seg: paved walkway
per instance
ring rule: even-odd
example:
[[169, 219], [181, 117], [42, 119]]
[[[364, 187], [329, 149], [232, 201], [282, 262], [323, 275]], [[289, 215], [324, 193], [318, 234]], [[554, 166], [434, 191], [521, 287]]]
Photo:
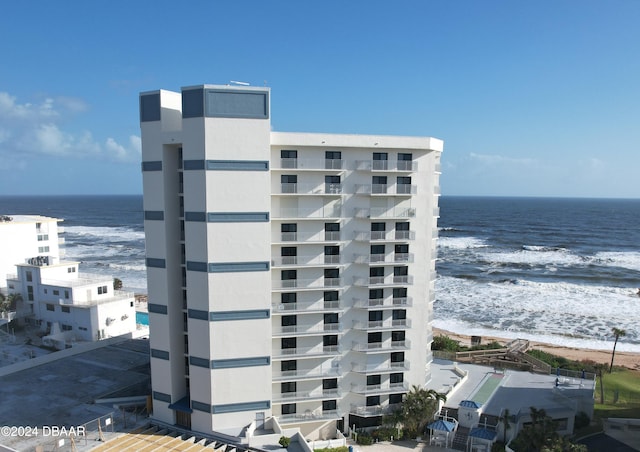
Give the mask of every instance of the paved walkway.
[[408, 452], [413, 451], [417, 452], [421, 451], [426, 452], [446, 452], [453, 451], [453, 449], [433, 446], [427, 444], [423, 442], [411, 441], [380, 442], [369, 446], [357, 445], [351, 441], [348, 441], [348, 445], [352, 446], [354, 452]]

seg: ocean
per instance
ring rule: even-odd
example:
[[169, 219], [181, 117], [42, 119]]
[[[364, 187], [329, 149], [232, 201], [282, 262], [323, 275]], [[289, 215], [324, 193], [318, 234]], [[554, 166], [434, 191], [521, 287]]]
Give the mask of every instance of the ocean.
[[[618, 350], [640, 352], [640, 227], [640, 200], [453, 197], [442, 196], [440, 200], [439, 238], [434, 326], [458, 333], [526, 338], [560, 345], [610, 350], [612, 346], [611, 327], [626, 329], [627, 335], [620, 340]], [[142, 195], [126, 196], [96, 196], [0, 197], [0, 214], [39, 214], [63, 219], [66, 259], [81, 261], [81, 272], [109, 274], [122, 279], [125, 290], [146, 293]]]

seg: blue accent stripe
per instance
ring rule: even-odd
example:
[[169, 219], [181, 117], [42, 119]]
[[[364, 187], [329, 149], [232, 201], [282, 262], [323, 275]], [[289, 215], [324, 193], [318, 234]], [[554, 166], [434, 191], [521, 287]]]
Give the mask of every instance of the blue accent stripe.
[[247, 222], [269, 222], [269, 212], [216, 212], [214, 213], [208, 213], [207, 218], [208, 222], [215, 223], [224, 223]]
[[210, 413], [212, 412], [211, 407], [211, 405], [193, 400], [191, 402], [191, 408], [194, 410], [201, 411], [206, 413]]
[[186, 170], [204, 170], [205, 166], [205, 164], [204, 160], [184, 160], [183, 165], [183, 169]]
[[153, 398], [156, 400], [162, 401], [168, 403], [172, 402], [171, 401], [171, 396], [168, 394], [156, 391], [153, 391]]
[[144, 219], [147, 220], [156, 221], [160, 221], [164, 220], [164, 212], [162, 211], [144, 211]]
[[205, 320], [209, 321], [209, 312], [207, 311], [202, 310], [188, 309], [188, 317], [194, 319]]
[[270, 267], [270, 263], [267, 261], [260, 261], [256, 262], [243, 262], [221, 263], [209, 263], [209, 267], [208, 269], [210, 273], [244, 272], [269, 271]]
[[169, 352], [167, 351], [155, 349], [151, 349], [151, 357], [165, 360], [169, 360]]
[[144, 161], [146, 162], [142, 162], [142, 171], [162, 171], [162, 161]]
[[234, 311], [214, 312], [210, 312], [209, 320], [213, 321], [220, 321], [243, 320], [266, 319], [270, 318], [270, 310], [244, 310], [242, 311]]
[[204, 212], [185, 212], [185, 221], [194, 222], [205, 222], [206, 220], [206, 213]]
[[228, 404], [214, 405], [210, 408], [212, 408], [212, 414], [216, 414], [236, 412], [268, 410], [271, 405], [269, 399], [264, 401], [260, 401]]
[[207, 272], [207, 265], [205, 262], [201, 262], [187, 261], [186, 266], [187, 270], [191, 271], [206, 272]]
[[234, 368], [249, 367], [268, 366], [271, 364], [271, 360], [269, 356], [265, 356], [261, 357], [240, 358], [232, 359], [211, 360], [211, 369], [221, 369]]
[[140, 122], [144, 122], [157, 121], [161, 120], [161, 104], [160, 93], [154, 93], [150, 94], [140, 95]]
[[147, 267], [158, 268], [166, 268], [166, 263], [165, 259], [155, 258], [147, 258], [146, 261], [146, 265]]
[[191, 356], [190, 355], [189, 360], [190, 364], [197, 367], [207, 368], [207, 369], [211, 368], [211, 361], [207, 359]]
[[152, 304], [150, 302], [147, 306], [148, 310], [149, 313], [162, 314], [167, 314], [168, 310], [167, 306], [166, 305]]
[[226, 171], [269, 171], [269, 161], [254, 161], [232, 160], [207, 160], [206, 165], [207, 170]]

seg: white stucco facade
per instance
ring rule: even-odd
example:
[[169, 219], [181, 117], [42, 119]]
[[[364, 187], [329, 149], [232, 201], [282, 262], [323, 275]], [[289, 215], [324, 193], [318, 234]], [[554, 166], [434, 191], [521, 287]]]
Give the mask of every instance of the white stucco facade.
[[268, 88], [205, 85], [183, 88], [181, 94], [162, 90], [141, 94], [142, 156], [154, 415], [160, 421], [185, 426], [200, 432], [230, 431], [274, 417], [281, 426], [298, 428], [309, 439], [328, 437], [338, 428], [374, 425], [399, 402], [412, 385], [425, 386], [430, 379], [430, 350], [434, 292], [441, 140], [425, 137], [284, 133], [271, 131]]
[[[63, 348], [77, 341], [93, 341], [134, 332], [136, 328], [134, 300], [134, 294], [114, 289], [113, 278], [109, 276], [79, 273], [79, 262], [61, 260], [59, 219], [39, 216], [6, 216], [7, 220], [0, 223], [0, 240], [7, 251], [2, 263], [11, 271], [5, 273], [6, 288], [5, 294], [20, 294], [22, 300], [17, 303], [15, 320], [39, 326], [45, 336], [42, 342], [57, 348]], [[12, 264], [8, 265], [9, 259], [14, 259]]]

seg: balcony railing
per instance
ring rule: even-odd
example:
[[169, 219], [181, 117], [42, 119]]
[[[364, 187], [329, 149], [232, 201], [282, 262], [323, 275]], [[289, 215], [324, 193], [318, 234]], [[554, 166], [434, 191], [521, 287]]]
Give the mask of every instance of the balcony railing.
[[330, 390], [303, 391], [275, 394], [274, 393], [273, 400], [275, 402], [282, 402], [287, 403], [296, 401], [300, 401], [330, 399], [335, 399], [342, 396], [340, 389], [333, 389]]
[[411, 328], [411, 323], [410, 319], [393, 319], [395, 320], [375, 321], [361, 321], [353, 320], [353, 328], [361, 330], [375, 330], [398, 329]]
[[289, 414], [277, 416], [278, 421], [282, 424], [298, 423], [305, 422], [312, 422], [320, 420], [329, 420], [341, 418], [341, 414], [336, 410], [317, 410], [312, 412], [307, 409], [304, 414], [302, 413]]
[[369, 299], [357, 300], [353, 307], [360, 308], [388, 308], [407, 307], [412, 306], [412, 297], [404, 297], [402, 298], [389, 298]]
[[343, 286], [343, 282], [342, 278], [322, 278], [318, 279], [303, 279], [281, 280], [272, 280], [272, 287], [274, 290], [283, 289], [313, 289], [334, 288]]
[[407, 383], [403, 382], [398, 383], [388, 383], [376, 385], [352, 385], [351, 392], [370, 395], [371, 394], [383, 394], [392, 393], [405, 392], [409, 390]]
[[309, 347], [285, 348], [287, 349], [274, 350], [274, 358], [286, 359], [295, 357], [296, 358], [314, 358], [326, 356], [337, 356], [341, 354], [341, 352], [338, 346], [321, 346]]
[[344, 161], [341, 159], [311, 159], [289, 158], [282, 158], [272, 163], [272, 169], [287, 169], [310, 170], [344, 170]]
[[280, 184], [280, 191], [275, 194], [287, 194], [310, 195], [339, 195], [343, 193], [343, 185], [339, 183], [321, 184], [310, 184], [288, 183], [284, 183]]
[[361, 416], [377, 416], [385, 414], [391, 413], [399, 408], [400, 404], [383, 405], [369, 406], [363, 406], [352, 404], [350, 408], [350, 413], [355, 414]]
[[334, 300], [330, 301], [322, 301], [302, 303], [298, 302], [294, 303], [277, 303], [272, 304], [272, 311], [275, 313], [291, 313], [299, 311], [306, 313], [329, 311], [338, 311], [342, 309], [339, 300]]
[[308, 266], [338, 265], [341, 262], [340, 255], [311, 255], [289, 256], [280, 256], [272, 257], [272, 262], [271, 260], [272, 267], [285, 267]]
[[322, 231], [314, 233], [286, 232], [282, 232], [279, 239], [283, 242], [299, 242], [310, 243], [333, 242], [342, 240], [340, 231]]
[[411, 161], [404, 161], [396, 160], [398, 161], [380, 160], [364, 160], [362, 161], [356, 161], [356, 170], [361, 171], [394, 171], [415, 172], [418, 168], [417, 162]]
[[272, 214], [274, 218], [286, 218], [309, 219], [341, 218], [342, 213], [342, 209], [334, 207], [324, 207], [322, 208], [285, 208], [275, 209]]
[[391, 264], [398, 263], [409, 263], [414, 261], [414, 255], [411, 253], [395, 253], [393, 254], [372, 254], [364, 255], [354, 254], [353, 258], [355, 263], [360, 264], [376, 264], [387, 263]]
[[341, 326], [338, 322], [334, 324], [325, 324], [303, 325], [293, 325], [274, 327], [272, 335], [277, 336], [292, 336], [301, 335], [318, 334], [322, 335], [331, 333], [332, 334], [341, 332]]
[[410, 370], [410, 365], [409, 361], [399, 362], [390, 362], [388, 361], [383, 363], [374, 365], [372, 364], [365, 364], [353, 363], [351, 371], [359, 373], [374, 373], [397, 372], [400, 370]]
[[357, 241], [367, 242], [372, 241], [400, 241], [415, 240], [415, 231], [400, 231], [399, 230], [386, 232], [384, 231], [354, 231], [354, 239]]
[[401, 276], [391, 276], [383, 277], [385, 276], [364, 278], [362, 277], [355, 277], [353, 282], [353, 284], [360, 287], [377, 286], [409, 285], [413, 285], [413, 277], [408, 275]]
[[416, 213], [415, 208], [394, 208], [390, 209], [384, 208], [373, 208], [369, 209], [361, 208], [356, 208], [354, 212], [355, 217], [360, 218], [408, 218], [415, 217]]
[[412, 195], [417, 193], [417, 189], [415, 185], [407, 184], [398, 184], [394, 185], [384, 184], [355, 184], [355, 194], [382, 195]]
[[272, 375], [272, 379], [275, 381], [289, 381], [305, 379], [311, 379], [331, 377], [336, 377], [341, 375], [341, 371], [339, 366], [320, 366], [315, 368], [305, 369], [300, 369], [289, 371], [281, 371]]
[[374, 351], [385, 352], [397, 350], [405, 350], [410, 349], [411, 343], [407, 340], [403, 341], [390, 341], [370, 343], [352, 342], [351, 350], [361, 352], [370, 352]]

